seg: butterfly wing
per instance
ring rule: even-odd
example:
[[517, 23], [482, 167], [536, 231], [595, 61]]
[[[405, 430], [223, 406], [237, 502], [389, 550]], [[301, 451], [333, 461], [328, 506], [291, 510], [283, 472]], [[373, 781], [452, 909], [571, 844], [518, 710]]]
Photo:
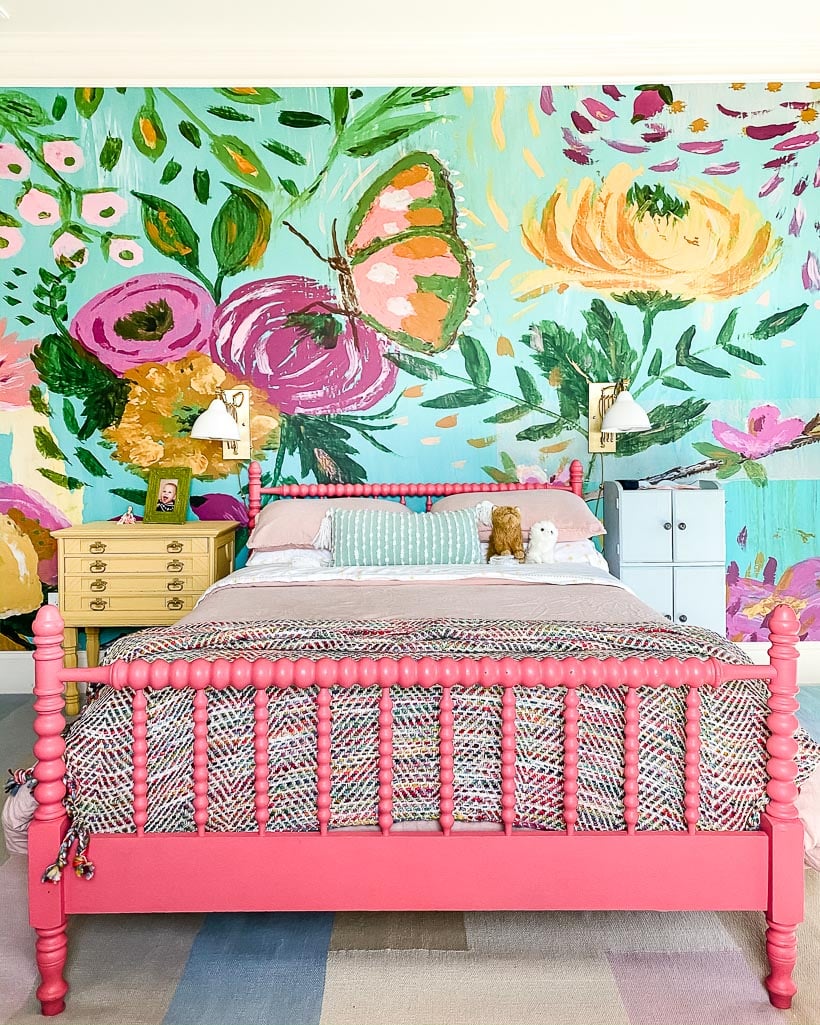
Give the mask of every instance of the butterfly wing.
[[365, 321], [405, 348], [431, 353], [443, 351], [453, 343], [475, 297], [476, 285], [472, 263], [466, 248], [457, 233], [455, 199], [446, 169], [433, 155], [416, 152], [403, 158], [371, 184], [356, 206], [349, 225], [345, 244], [358, 304]]

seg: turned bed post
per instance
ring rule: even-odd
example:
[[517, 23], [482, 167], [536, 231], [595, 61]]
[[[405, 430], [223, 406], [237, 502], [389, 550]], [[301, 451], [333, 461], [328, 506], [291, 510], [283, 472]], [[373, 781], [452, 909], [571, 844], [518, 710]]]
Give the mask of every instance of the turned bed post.
[[249, 465], [248, 473], [249, 475], [249, 498], [248, 502], [249, 518], [249, 529], [253, 530], [257, 518], [261, 509], [261, 466], [258, 461], [252, 461]]
[[68, 985], [63, 975], [67, 955], [66, 916], [64, 906], [64, 884], [62, 879], [52, 882], [41, 882], [42, 873], [56, 855], [68, 823], [64, 805], [65, 744], [61, 734], [65, 726], [63, 684], [60, 674], [63, 667], [63, 621], [55, 606], [44, 605], [37, 614], [33, 626], [35, 647], [34, 728], [37, 738], [34, 746], [36, 786], [34, 790], [37, 805], [28, 835], [29, 853], [29, 895], [30, 921], [37, 934], [36, 958], [41, 980], [35, 996], [40, 1002], [43, 1015], [57, 1015], [64, 1010]]
[[769, 800], [761, 820], [761, 828], [768, 834], [770, 843], [770, 881], [767, 913], [766, 948], [771, 972], [765, 982], [773, 1006], [782, 1009], [790, 1008], [796, 989], [792, 974], [797, 958], [797, 925], [803, 918], [803, 828], [794, 803], [798, 791], [795, 781], [797, 771], [795, 734], [798, 724], [795, 714], [799, 706], [797, 699], [797, 642], [799, 638], [799, 624], [793, 609], [781, 604], [769, 616], [770, 646], [770, 663], [777, 671], [769, 686], [767, 727], [771, 733], [766, 743], [768, 776], [767, 793]]

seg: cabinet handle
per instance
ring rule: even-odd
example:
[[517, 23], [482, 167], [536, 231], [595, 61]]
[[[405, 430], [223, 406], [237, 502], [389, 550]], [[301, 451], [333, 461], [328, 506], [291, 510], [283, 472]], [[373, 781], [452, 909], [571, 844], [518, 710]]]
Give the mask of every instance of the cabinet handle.
[[665, 614], [664, 617], [665, 618], [670, 621], [671, 621], [673, 617], [672, 616], [671, 614]]
[[671, 522], [665, 522], [663, 525], [664, 529], [668, 531], [672, 529], [672, 525], [673, 526]]
[[166, 586], [168, 591], [179, 591], [183, 590], [184, 586], [184, 581], [180, 579], [175, 579], [168, 582]]
[[93, 592], [98, 592], [105, 591], [107, 587], [107, 581], [100, 579], [95, 579], [90, 585], [90, 590]]
[[100, 560], [96, 560], [90, 564], [89, 568], [91, 572], [96, 573], [101, 573], [105, 571], [107, 567], [107, 563]]
[[96, 611], [104, 610], [107, 606], [107, 601], [103, 599], [98, 598], [90, 601], [90, 608]]
[[678, 529], [682, 531], [686, 529], [687, 527], [686, 523], [681, 521], [678, 525]]
[[176, 540], [169, 542], [166, 546], [166, 551], [170, 553], [178, 553], [182, 551], [184, 546], [181, 541]]
[[685, 614], [681, 614], [678, 618], [680, 622], [684, 623], [687, 622], [688, 618]]
[[100, 541], [96, 541], [91, 543], [89, 547], [89, 552], [93, 554], [99, 554], [103, 553], [106, 549], [106, 544]]
[[184, 563], [177, 559], [169, 561], [166, 565], [166, 568], [168, 572], [176, 573], [181, 572], [184, 568]]
[[183, 608], [184, 604], [183, 600], [177, 597], [166, 600], [166, 606], [168, 609], [177, 610]]

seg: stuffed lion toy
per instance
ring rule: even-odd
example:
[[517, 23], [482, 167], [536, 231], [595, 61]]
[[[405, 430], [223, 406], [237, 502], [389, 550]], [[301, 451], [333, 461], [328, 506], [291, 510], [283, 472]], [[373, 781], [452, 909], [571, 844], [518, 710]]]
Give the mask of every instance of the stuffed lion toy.
[[521, 513], [519, 507], [507, 506], [497, 506], [492, 508], [492, 527], [487, 554], [487, 561], [497, 555], [512, 555], [520, 562], [525, 561], [521, 521]]

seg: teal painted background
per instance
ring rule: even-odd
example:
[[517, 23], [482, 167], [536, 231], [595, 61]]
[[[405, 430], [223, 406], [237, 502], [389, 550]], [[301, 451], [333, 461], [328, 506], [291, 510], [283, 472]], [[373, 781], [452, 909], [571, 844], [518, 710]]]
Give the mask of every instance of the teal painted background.
[[131, 503], [139, 514], [148, 470], [161, 464], [193, 467], [192, 513], [208, 518], [236, 513], [237, 477], [216, 446], [190, 440], [190, 425], [219, 384], [251, 384], [254, 446], [270, 480], [516, 480], [564, 473], [571, 457], [581, 457], [593, 492], [603, 469], [586, 450], [586, 382], [626, 377], [653, 420], [653, 431], [624, 438], [602, 466], [606, 477], [719, 475], [727, 490], [727, 599], [729, 636], [751, 640], [774, 601], [791, 601], [807, 637], [817, 638], [818, 393], [816, 363], [820, 285], [819, 83], [651, 84], [529, 88], [0, 90], [0, 479], [1, 642], [25, 646], [31, 611], [54, 582], [54, 552], [47, 531], [65, 523], [113, 517]]

